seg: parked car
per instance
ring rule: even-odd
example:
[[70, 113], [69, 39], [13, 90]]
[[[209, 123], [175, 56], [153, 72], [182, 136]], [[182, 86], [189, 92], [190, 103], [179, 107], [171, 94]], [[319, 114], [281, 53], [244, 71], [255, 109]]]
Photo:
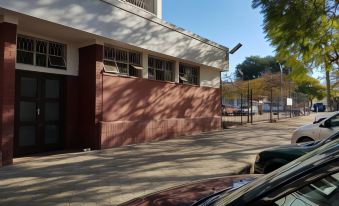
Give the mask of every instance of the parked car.
[[325, 139], [312, 142], [298, 144], [294, 144], [275, 147], [265, 150], [259, 153], [256, 158], [254, 165], [254, 172], [260, 174], [267, 174], [294, 160], [309, 152], [310, 152], [324, 145], [329, 142], [334, 140], [339, 139], [339, 131], [337, 133], [326, 138]]
[[233, 115], [236, 110], [237, 112], [237, 107], [232, 105], [222, 105], [222, 107], [223, 115], [230, 116], [228, 115]]
[[316, 112], [325, 112], [326, 110], [326, 106], [322, 103], [315, 103], [313, 106], [313, 111]]
[[339, 205], [339, 140], [334, 140], [278, 169], [270, 174], [257, 176], [251, 175], [231, 176], [206, 180], [172, 188], [159, 192], [134, 199], [121, 205], [123, 206], [157, 206], [161, 205], [170, 206], [206, 206], [210, 205], [219, 206], [238, 206], [249, 205], [254, 206], [273, 205], [277, 206], [314, 205], [331, 205], [335, 206]]
[[333, 112], [329, 117], [325, 118], [321, 118], [311, 124], [300, 127], [296, 130], [294, 131], [292, 135], [291, 142], [292, 144], [311, 141], [320, 140], [325, 138], [339, 131], [339, 112]]
[[252, 110], [251, 111], [251, 107], [247, 106], [241, 106], [243, 107], [239, 107], [235, 110], [237, 111], [234, 111], [234, 115], [240, 116], [241, 115], [247, 115], [249, 113], [254, 115], [258, 113], [258, 106], [252, 106]]

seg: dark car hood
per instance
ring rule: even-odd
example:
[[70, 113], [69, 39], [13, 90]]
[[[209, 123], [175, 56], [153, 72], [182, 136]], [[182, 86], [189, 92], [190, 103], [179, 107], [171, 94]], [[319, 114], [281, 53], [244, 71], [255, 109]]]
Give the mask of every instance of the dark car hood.
[[188, 206], [200, 200], [217, 192], [224, 190], [229, 190], [235, 187], [238, 187], [244, 184], [252, 181], [260, 175], [238, 175], [236, 176], [229, 176], [204, 180], [172, 188], [162, 191], [141, 197], [132, 200], [122, 204], [119, 206]]

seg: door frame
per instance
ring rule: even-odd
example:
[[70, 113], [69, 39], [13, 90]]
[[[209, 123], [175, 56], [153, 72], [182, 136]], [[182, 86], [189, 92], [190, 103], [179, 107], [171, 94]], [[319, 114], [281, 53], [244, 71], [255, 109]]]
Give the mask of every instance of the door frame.
[[[65, 109], [66, 105], [65, 96], [65, 76], [63, 75], [54, 74], [38, 72], [22, 70], [15, 70], [15, 98], [14, 139], [14, 143], [13, 147], [14, 151], [14, 157], [18, 157], [41, 153], [58, 150], [62, 150], [64, 148], [65, 136]], [[29, 77], [38, 78], [37, 87], [37, 91], [38, 93], [36, 99], [37, 104], [40, 104], [40, 114], [41, 118], [37, 118], [36, 123], [36, 145], [28, 147], [19, 147], [19, 128], [21, 124], [20, 119], [20, 101], [25, 98], [20, 97], [21, 84], [20, 79], [22, 76]], [[44, 145], [43, 143], [44, 139], [43, 128], [45, 128], [44, 111], [45, 113], [44, 107], [46, 102], [50, 102], [54, 100], [51, 99], [49, 100], [43, 96], [43, 91], [45, 91], [45, 84], [41, 83], [46, 79], [52, 79], [59, 80], [59, 117], [59, 139], [56, 144]], [[31, 100], [35, 98], [33, 98], [26, 98]]]

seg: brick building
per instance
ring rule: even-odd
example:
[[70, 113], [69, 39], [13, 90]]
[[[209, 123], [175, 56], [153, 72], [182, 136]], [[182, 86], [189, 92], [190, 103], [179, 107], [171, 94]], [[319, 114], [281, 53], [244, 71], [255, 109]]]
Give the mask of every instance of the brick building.
[[0, 148], [2, 155], [2, 165], [11, 164], [13, 157], [54, 150], [87, 148], [100, 149], [165, 139], [204, 131], [219, 130], [221, 125], [220, 112], [220, 94], [219, 89], [220, 71], [228, 68], [228, 49], [222, 46], [170, 24], [161, 19], [161, 0], [20, 0], [2, 0], [0, 4]]

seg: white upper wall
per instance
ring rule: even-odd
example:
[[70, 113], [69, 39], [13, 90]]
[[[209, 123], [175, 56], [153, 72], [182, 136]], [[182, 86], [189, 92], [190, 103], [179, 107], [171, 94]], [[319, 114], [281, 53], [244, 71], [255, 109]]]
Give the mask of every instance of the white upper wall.
[[[163, 21], [155, 16], [141, 9], [135, 9], [135, 6], [123, 2], [118, 0], [50, 0], [0, 0], [0, 7], [5, 9], [24, 14], [90, 33], [95, 35], [99, 38], [102, 37], [110, 39], [143, 49], [185, 60], [199, 64], [219, 69], [228, 69], [228, 49], [222, 46], [191, 33], [183, 30]], [[157, 1], [161, 3], [161, 0]]]
[[205, 67], [200, 67], [200, 86], [207, 87], [219, 88], [220, 86], [220, 71], [213, 69]]

